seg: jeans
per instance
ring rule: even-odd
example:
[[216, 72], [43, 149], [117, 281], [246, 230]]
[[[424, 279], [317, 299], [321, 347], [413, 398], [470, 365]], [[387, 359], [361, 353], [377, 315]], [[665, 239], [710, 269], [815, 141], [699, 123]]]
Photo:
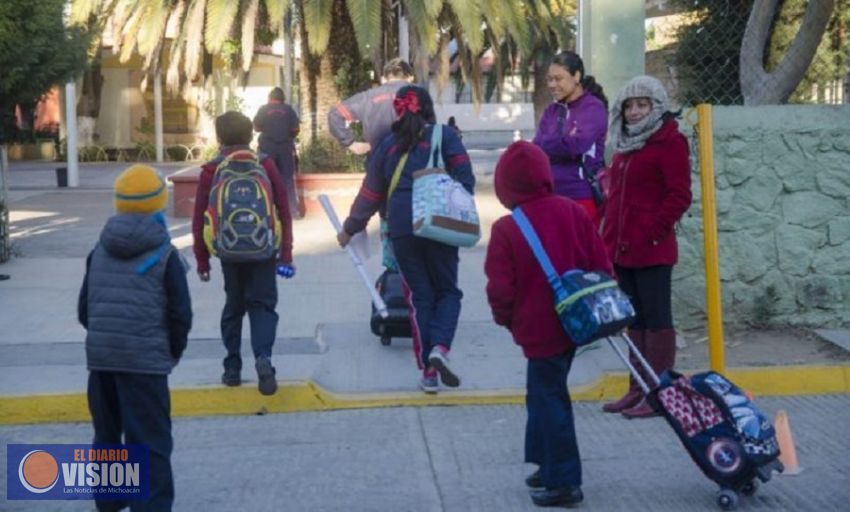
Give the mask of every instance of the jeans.
[[278, 316], [275, 309], [277, 304], [276, 260], [245, 263], [232, 263], [222, 262], [222, 270], [225, 284], [226, 300], [221, 319], [221, 334], [227, 353], [224, 363], [225, 370], [242, 371], [241, 348], [242, 320], [247, 311], [250, 323], [252, 351], [255, 358], [265, 357], [270, 358], [276, 335]]
[[460, 314], [462, 293], [457, 286], [458, 272], [458, 248], [416, 236], [410, 235], [392, 239], [393, 250], [401, 273], [410, 292], [408, 301], [414, 321], [412, 325], [414, 346], [419, 368], [424, 368], [433, 347], [438, 344], [450, 348], [452, 344]]
[[150, 498], [146, 501], [96, 500], [96, 508], [102, 512], [120, 510], [129, 505], [132, 512], [166, 512], [171, 510], [175, 493], [170, 458], [173, 447], [171, 431], [170, 402], [167, 376], [99, 371], [90, 371], [88, 383], [88, 401], [94, 429], [94, 444], [134, 444], [150, 446]]
[[575, 433], [574, 419], [571, 401], [567, 387], [567, 379], [575, 351], [570, 349], [567, 353], [546, 358], [528, 360], [526, 405], [528, 414], [525, 439], [525, 461], [539, 465], [542, 482], [549, 490], [571, 486], [578, 486], [582, 485], [581, 461]]

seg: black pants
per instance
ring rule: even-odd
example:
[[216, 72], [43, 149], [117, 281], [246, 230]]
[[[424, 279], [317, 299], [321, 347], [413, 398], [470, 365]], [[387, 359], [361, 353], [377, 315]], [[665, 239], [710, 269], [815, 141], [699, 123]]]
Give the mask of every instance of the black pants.
[[252, 348], [254, 357], [271, 357], [272, 350], [276, 335], [278, 316], [275, 309], [277, 304], [276, 262], [272, 260], [248, 263], [222, 263], [226, 300], [221, 319], [221, 334], [227, 353], [224, 363], [224, 369], [242, 371], [241, 346], [242, 322], [245, 313], [249, 315]]
[[268, 154], [274, 161], [284, 183], [286, 188], [286, 194], [291, 217], [296, 218], [299, 216], [298, 211], [298, 203], [295, 180], [296, 167], [295, 162], [295, 147], [293, 142], [273, 144], [265, 144], [259, 149], [263, 152]]
[[570, 486], [580, 486], [582, 482], [582, 471], [579, 451], [575, 431], [574, 418], [571, 401], [567, 385], [567, 380], [575, 352], [571, 350], [564, 354], [542, 359], [528, 359], [526, 405], [528, 415], [525, 439], [525, 461], [539, 465], [542, 482], [548, 488], [552, 489]]
[[621, 289], [627, 294], [632, 302], [636, 312], [636, 321], [631, 325], [633, 329], [656, 330], [669, 329], [673, 328], [671, 294], [672, 266], [666, 265], [638, 268], [626, 268], [615, 265], [614, 269]]
[[96, 501], [97, 509], [102, 512], [120, 510], [129, 505], [132, 512], [143, 511], [167, 512], [171, 510], [174, 497], [174, 486], [170, 458], [173, 447], [171, 431], [170, 400], [167, 376], [95, 371], [91, 371], [88, 383], [88, 396], [89, 408], [93, 421], [95, 444], [130, 444], [147, 445], [150, 449], [150, 498], [146, 501]]

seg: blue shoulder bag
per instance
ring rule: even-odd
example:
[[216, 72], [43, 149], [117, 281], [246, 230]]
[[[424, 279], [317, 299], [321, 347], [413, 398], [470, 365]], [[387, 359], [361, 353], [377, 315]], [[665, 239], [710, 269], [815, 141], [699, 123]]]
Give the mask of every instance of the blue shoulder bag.
[[626, 295], [612, 278], [603, 272], [578, 270], [569, 270], [562, 275], [558, 275], [542, 245], [533, 227], [520, 207], [516, 207], [512, 213], [513, 217], [543, 270], [554, 293], [554, 306], [563, 329], [577, 346], [586, 345], [598, 339], [616, 334], [632, 323], [635, 318], [634, 308]]

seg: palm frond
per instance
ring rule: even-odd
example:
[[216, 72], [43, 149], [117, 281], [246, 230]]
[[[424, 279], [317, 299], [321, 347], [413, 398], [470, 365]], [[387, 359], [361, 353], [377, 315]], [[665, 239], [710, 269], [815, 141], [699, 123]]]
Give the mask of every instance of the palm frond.
[[138, 5], [130, 0], [119, 0], [116, 4], [110, 20], [113, 34], [113, 44], [117, 52], [123, 45], [123, 41], [125, 37], [125, 28], [131, 15], [135, 10]]
[[482, 15], [481, 0], [448, 0], [454, 14], [458, 23], [457, 29], [462, 32], [467, 46], [475, 56], [483, 49], [483, 34], [481, 29], [482, 19]]
[[435, 71], [435, 79], [436, 95], [438, 102], [442, 103], [442, 95], [449, 80], [450, 76], [450, 56], [449, 49], [450, 35], [446, 33], [440, 36], [437, 54], [437, 67]]
[[241, 37], [241, 52], [242, 68], [245, 73], [250, 70], [254, 52], [255, 32], [257, 23], [259, 8], [259, 0], [247, 0], [242, 16]]
[[102, 7], [103, 0], [73, 0], [71, 4], [69, 22], [73, 25], [86, 25], [92, 15], [97, 15], [103, 6]]
[[183, 24], [181, 31], [186, 40], [185, 49], [185, 69], [188, 80], [193, 80], [198, 74], [202, 53], [202, 49], [204, 29], [204, 17], [206, 4], [206, 0], [192, 0], [187, 17]]
[[[438, 41], [437, 36], [438, 20], [439, 12], [437, 16], [431, 16], [426, 8], [428, 2], [420, 0], [406, 0], [404, 5], [408, 16], [408, 21], [420, 40], [425, 46], [429, 54], [434, 54], [437, 49]], [[442, 0], [440, 4], [442, 8]]]
[[308, 47], [311, 53], [318, 55], [322, 54], [327, 48], [330, 36], [331, 29], [333, 0], [304, 0], [303, 5], [303, 22], [307, 32]]
[[423, 7], [428, 18], [433, 19], [437, 19], [442, 11], [444, 0], [411, 0], [414, 1], [418, 1]]
[[278, 33], [282, 32], [284, 20], [289, 11], [291, 3], [291, 0], [263, 0], [271, 23], [271, 27], [274, 32]]
[[207, 0], [206, 5], [206, 23], [204, 36], [206, 49], [213, 54], [219, 53], [225, 41], [229, 38], [232, 27], [237, 15], [240, 2], [233, 0]]
[[359, 49], [361, 55], [366, 56], [371, 55], [371, 51], [380, 46], [382, 37], [381, 28], [382, 0], [345, 0], [354, 29]]
[[181, 59], [186, 40], [186, 32], [182, 29], [185, 24], [188, 6], [187, 0], [179, 0], [173, 12], [174, 22], [178, 29], [177, 37], [170, 43], [169, 52], [169, 59], [168, 66], [165, 78], [165, 83], [167, 92], [173, 95], [177, 95], [180, 91], [181, 77], [180, 69]]
[[502, 0], [482, 0], [482, 9], [488, 30], [492, 32], [493, 37], [498, 41], [502, 40], [509, 26], [508, 19], [513, 13], [511, 6], [515, 2], [505, 2]]
[[145, 21], [140, 25], [137, 37], [137, 49], [140, 55], [149, 63], [156, 47], [160, 45], [164, 36], [170, 14], [170, 9], [165, 0], [150, 0], [143, 3], [142, 19]]
[[120, 46], [119, 62], [124, 63], [129, 61], [135, 50], [141, 22], [144, 9], [137, 5], [129, 16], [121, 31], [122, 35]]
[[[505, 8], [510, 10], [510, 13], [506, 13], [502, 19], [505, 25], [511, 40], [516, 44], [520, 55], [526, 56], [530, 54], [533, 48], [533, 43], [531, 34], [533, 31], [530, 26], [528, 12], [522, 4], [515, 2], [506, 2]], [[539, 26], [535, 29], [540, 30]]]

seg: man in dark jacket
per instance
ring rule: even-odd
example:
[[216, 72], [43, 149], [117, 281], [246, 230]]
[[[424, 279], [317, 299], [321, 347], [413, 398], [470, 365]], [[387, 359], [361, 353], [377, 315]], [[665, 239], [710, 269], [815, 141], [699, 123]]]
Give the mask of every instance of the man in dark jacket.
[[[553, 293], [544, 272], [512, 216], [507, 215], [494, 222], [485, 262], [486, 291], [495, 322], [507, 328], [528, 359], [525, 461], [539, 465], [539, 470], [525, 480], [528, 486], [537, 489], [530, 492], [533, 503], [543, 506], [571, 506], [582, 501], [582, 473], [570, 398], [566, 383], [575, 352], [575, 345], [562, 328], [553, 304]], [[603, 243], [587, 213], [573, 200], [555, 194], [554, 180], [547, 155], [532, 143], [520, 141], [510, 145], [497, 164], [494, 180], [495, 191], [500, 202], [510, 210], [521, 207], [559, 275], [570, 269], [596, 270], [611, 274], [612, 268]]]
[[290, 215], [294, 218], [299, 217], [295, 178], [296, 169], [295, 154], [295, 139], [300, 130], [298, 115], [290, 105], [285, 103], [285, 96], [283, 90], [279, 87], [275, 87], [269, 94], [267, 104], [260, 107], [253, 121], [254, 129], [260, 133], [259, 140], [259, 151], [268, 155], [275, 163], [286, 189]]
[[[171, 432], [170, 403], [167, 377], [183, 353], [192, 321], [192, 311], [186, 276], [187, 269], [175, 247], [171, 244], [163, 213], [168, 195], [165, 183], [155, 170], [147, 166], [134, 165], [123, 172], [115, 182], [115, 203], [118, 214], [108, 220], [93, 251], [88, 256], [85, 276], [78, 300], [78, 320], [87, 329], [86, 344], [87, 366], [89, 370], [88, 401], [93, 420], [95, 444], [119, 444], [123, 443], [150, 446], [150, 496], [143, 510], [170, 511], [175, 497], [170, 461], [173, 444]], [[124, 502], [100, 500], [96, 504], [99, 511], [118, 510], [128, 505]]]
[[[330, 132], [340, 143], [354, 153], [361, 156], [377, 146], [390, 131], [395, 118], [392, 103], [397, 91], [402, 87], [409, 84], [413, 77], [412, 67], [405, 61], [397, 58], [388, 62], [383, 69], [381, 85], [354, 95], [332, 108], [328, 115], [328, 123]], [[362, 125], [364, 142], [355, 142], [355, 137], [351, 125], [357, 122]]]

